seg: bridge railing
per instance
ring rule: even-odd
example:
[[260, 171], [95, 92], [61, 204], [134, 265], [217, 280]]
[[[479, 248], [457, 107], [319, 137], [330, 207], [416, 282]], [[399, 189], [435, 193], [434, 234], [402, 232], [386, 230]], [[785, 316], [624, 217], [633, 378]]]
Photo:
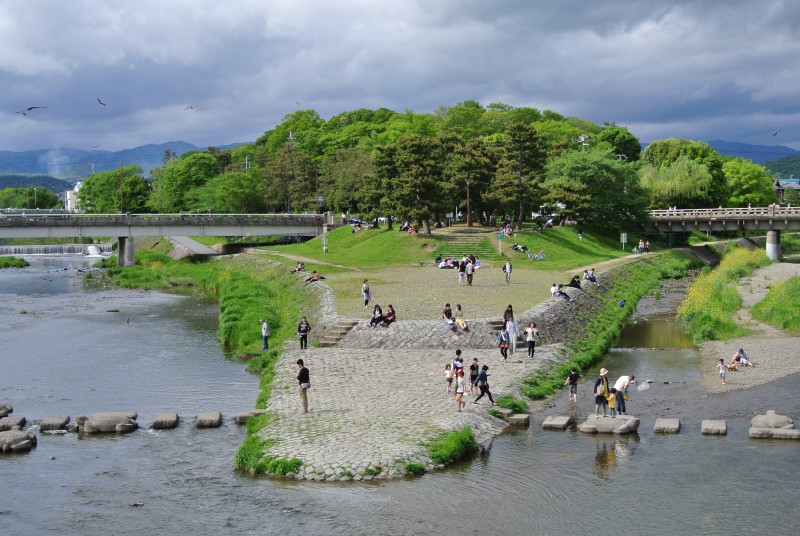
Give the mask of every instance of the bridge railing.
[[152, 226], [159, 225], [170, 226], [193, 225], [236, 225], [253, 226], [257, 225], [320, 226], [328, 222], [325, 214], [229, 214], [207, 213], [161, 214], [63, 214], [39, 213], [34, 211], [23, 213], [0, 213], [0, 227], [51, 226], [131, 226]]
[[658, 210], [649, 211], [653, 220], [696, 219], [752, 219], [782, 217], [790, 217], [794, 219], [800, 217], [800, 207], [790, 207], [775, 206], [771, 207], [753, 207], [731, 208], [703, 209], [680, 209]]

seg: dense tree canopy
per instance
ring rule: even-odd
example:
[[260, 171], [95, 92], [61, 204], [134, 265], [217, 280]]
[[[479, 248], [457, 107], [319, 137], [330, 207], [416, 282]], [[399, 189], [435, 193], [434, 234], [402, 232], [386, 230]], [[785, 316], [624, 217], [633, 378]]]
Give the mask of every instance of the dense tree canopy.
[[543, 185], [547, 192], [547, 200], [555, 205], [565, 207], [560, 212], [578, 221], [582, 226], [610, 230], [624, 229], [644, 220], [647, 205], [646, 196], [640, 185], [634, 165], [621, 161], [612, 150], [605, 151], [599, 150], [577, 151], [573, 150], [565, 153], [549, 162], [547, 166], [547, 178]]
[[5, 188], [0, 191], [0, 208], [47, 209], [62, 207], [61, 199], [53, 192], [46, 188], [40, 187], [28, 187], [26, 188]]
[[724, 171], [727, 178], [730, 194], [726, 205], [733, 207], [743, 207], [749, 204], [753, 206], [764, 206], [776, 202], [777, 198], [773, 185], [774, 180], [771, 173], [762, 166], [741, 158], [731, 158], [724, 161]]
[[109, 170], [92, 175], [84, 181], [78, 193], [78, 208], [86, 212], [100, 214], [129, 213], [137, 213], [146, 212], [146, 207], [150, 193], [149, 187], [143, 176], [143, 171], [139, 166], [129, 165], [116, 170]]

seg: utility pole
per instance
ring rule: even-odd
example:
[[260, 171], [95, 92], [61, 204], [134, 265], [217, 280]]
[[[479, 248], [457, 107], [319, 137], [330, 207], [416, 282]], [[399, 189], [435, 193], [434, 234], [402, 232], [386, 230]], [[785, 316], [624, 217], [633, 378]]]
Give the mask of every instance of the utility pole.
[[588, 145], [588, 142], [589, 136], [585, 134], [580, 134], [576, 139], [577, 142], [581, 144], [582, 148], [583, 152]]
[[292, 151], [295, 138], [294, 139], [291, 130], [287, 139], [288, 154], [290, 163], [290, 175], [289, 184], [287, 190], [287, 213], [292, 213], [291, 187], [294, 181], [294, 165]]
[[245, 158], [245, 171], [248, 171], [249, 169], [249, 155], [246, 155]]
[[472, 228], [472, 222], [470, 204], [470, 182], [467, 178], [466, 185], [466, 209], [467, 213], [466, 218], [466, 223], [468, 228]]
[[124, 207], [123, 184], [123, 161], [121, 161], [120, 164], [120, 214], [124, 213]]

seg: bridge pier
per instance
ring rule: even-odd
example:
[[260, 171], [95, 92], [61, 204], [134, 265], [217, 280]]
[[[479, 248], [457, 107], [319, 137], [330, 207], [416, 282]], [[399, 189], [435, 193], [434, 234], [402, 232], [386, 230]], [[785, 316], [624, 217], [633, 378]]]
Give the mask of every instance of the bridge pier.
[[782, 255], [780, 241], [780, 230], [772, 230], [767, 232], [766, 241], [766, 254], [768, 258], [774, 261], [781, 261]]
[[134, 237], [118, 237], [118, 265], [122, 267], [135, 266], [135, 254]]

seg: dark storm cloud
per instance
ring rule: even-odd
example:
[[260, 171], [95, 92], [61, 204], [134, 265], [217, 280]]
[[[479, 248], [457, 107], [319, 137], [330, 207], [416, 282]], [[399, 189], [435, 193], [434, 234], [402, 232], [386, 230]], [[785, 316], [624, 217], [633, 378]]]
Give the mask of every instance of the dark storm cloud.
[[[28, 2], [0, 2], [0, 33], [5, 37], [0, 52], [0, 148], [16, 150], [57, 145], [87, 147], [100, 143], [108, 149], [181, 139], [201, 146], [254, 139], [300, 106], [318, 111], [324, 118], [361, 107], [428, 112], [469, 99], [554, 110], [599, 122], [610, 121], [629, 126], [643, 141], [664, 137], [719, 138], [771, 145], [771, 132], [781, 130], [781, 143], [800, 147], [800, 99], [794, 97], [800, 74], [795, 66], [800, 48], [800, 6], [782, 1], [590, 2], [546, 2], [450, 0], [431, 2], [350, 0], [337, 2], [238, 0], [224, 3], [198, 0], [77, 2], [35, 0]], [[25, 118], [14, 112], [35, 104], [49, 107]]]

